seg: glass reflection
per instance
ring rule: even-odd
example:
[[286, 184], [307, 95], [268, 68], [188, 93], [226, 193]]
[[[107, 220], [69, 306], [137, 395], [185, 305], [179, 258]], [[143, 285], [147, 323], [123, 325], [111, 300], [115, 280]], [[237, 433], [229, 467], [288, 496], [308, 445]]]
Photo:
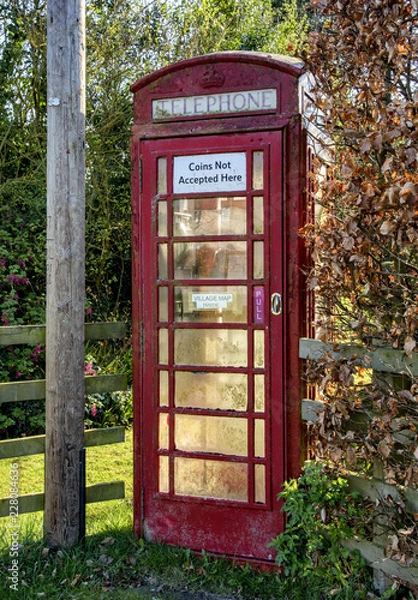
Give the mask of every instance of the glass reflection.
[[253, 177], [252, 186], [254, 190], [263, 189], [264, 184], [263, 167], [263, 151], [253, 151]]
[[180, 329], [175, 331], [174, 340], [174, 350], [175, 364], [182, 365], [223, 366], [243, 367], [247, 366], [247, 333], [245, 330], [205, 329]]
[[164, 237], [168, 235], [167, 224], [167, 201], [160, 201], [158, 204], [158, 236]]
[[264, 200], [263, 196], [254, 196], [253, 201], [253, 234], [262, 234], [264, 231]]
[[247, 431], [248, 423], [247, 419], [231, 417], [225, 417], [207, 416], [184, 414], [178, 414], [175, 418], [175, 449], [190, 452], [194, 452], [217, 453], [225, 455], [248, 456], [248, 436]]
[[246, 411], [248, 406], [248, 393], [247, 374], [225, 373], [187, 372], [177, 372], [175, 375], [175, 407], [203, 408], [227, 410]]
[[260, 241], [255, 241], [253, 245], [253, 275], [254, 279], [262, 279], [264, 276], [264, 242]]
[[159, 406], [168, 406], [169, 402], [168, 389], [168, 371], [160, 371], [159, 378]]
[[168, 330], [166, 329], [160, 329], [159, 334], [159, 363], [162, 364], [168, 364]]
[[168, 244], [158, 244], [158, 277], [160, 280], [164, 280], [168, 278]]
[[175, 279], [246, 279], [247, 271], [246, 242], [208, 242], [204, 243], [190, 242], [174, 243], [174, 273]]
[[168, 321], [168, 287], [158, 287], [159, 307], [159, 321], [164, 322]]
[[264, 368], [264, 330], [254, 330], [254, 368]]
[[159, 449], [169, 449], [169, 415], [166, 413], [160, 413], [159, 418]]
[[227, 234], [240, 235], [246, 233], [246, 197], [232, 197], [224, 198], [220, 197], [218, 198], [192, 199], [179, 199], [173, 201], [173, 213], [174, 235], [179, 236], [210, 235], [223, 235]]
[[169, 456], [159, 456], [159, 493], [169, 493]]
[[167, 194], [167, 157], [160, 157], [157, 161], [157, 174], [158, 172], [157, 181], [157, 194]]
[[264, 375], [256, 374], [254, 377], [254, 385], [255, 407], [255, 412], [265, 412], [265, 406], [264, 383]]
[[256, 457], [263, 458], [265, 455], [265, 424], [264, 420], [260, 419], [256, 419], [254, 423], [254, 453]]
[[265, 465], [255, 465], [255, 503], [266, 503], [266, 493], [265, 472]]
[[248, 470], [246, 464], [221, 461], [208, 460], [185, 458], [175, 458], [175, 494], [224, 500], [248, 501]]

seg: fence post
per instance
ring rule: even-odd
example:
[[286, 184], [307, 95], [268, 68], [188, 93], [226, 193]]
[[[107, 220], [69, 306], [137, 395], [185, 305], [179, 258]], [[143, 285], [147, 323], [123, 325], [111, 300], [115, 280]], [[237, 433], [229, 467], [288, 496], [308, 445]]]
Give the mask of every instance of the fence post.
[[84, 260], [85, 184], [84, 180], [85, 144], [85, 0], [47, 0], [47, 95], [48, 111], [47, 162], [47, 303], [46, 326], [46, 430], [45, 453], [45, 517], [44, 526], [48, 546], [70, 547], [78, 541], [80, 501], [79, 496], [79, 455], [83, 446], [84, 426]]

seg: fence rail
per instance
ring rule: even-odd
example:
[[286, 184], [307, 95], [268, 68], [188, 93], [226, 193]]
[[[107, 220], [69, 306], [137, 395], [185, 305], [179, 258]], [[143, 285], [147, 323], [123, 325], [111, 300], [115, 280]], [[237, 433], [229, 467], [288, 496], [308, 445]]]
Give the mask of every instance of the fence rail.
[[[46, 385], [45, 380], [0, 383], [0, 404], [9, 402], [39, 400], [45, 399]], [[37, 326], [0, 326], [0, 346], [9, 346], [45, 343], [45, 325]], [[45, 435], [40, 435], [23, 438], [0, 440], [0, 459], [8, 459], [39, 454], [43, 454], [45, 449]], [[86, 376], [85, 381], [85, 390], [87, 394], [121, 391], [127, 391], [127, 378], [125, 374]], [[113, 481], [96, 484], [86, 487], [86, 502], [89, 503], [120, 499], [125, 497], [124, 481]], [[126, 335], [127, 329], [125, 323], [94, 323], [85, 325], [85, 341], [95, 341], [109, 339], [123, 339]], [[109, 428], [88, 430], [84, 432], [84, 445], [88, 447], [120, 443], [125, 441], [125, 427], [111, 427]], [[44, 506], [44, 493], [22, 495], [18, 497], [19, 507], [19, 513], [26, 513], [43, 510]], [[9, 513], [9, 498], [0, 498], [0, 517], [6, 517]]]
[[[353, 344], [331, 344], [312, 339], [302, 338], [299, 344], [299, 358], [315, 361], [319, 360], [327, 354], [339, 359], [343, 358], [352, 361], [360, 367], [367, 368], [386, 374], [418, 376], [418, 355], [407, 356], [403, 351], [390, 348], [379, 348], [372, 352]], [[353, 550], [358, 550], [366, 561], [375, 569], [381, 572], [388, 578], [397, 578], [412, 585], [416, 585], [418, 578], [418, 560], [407, 566], [385, 555], [381, 535], [378, 540], [366, 540], [354, 539], [343, 541], [346, 547]], [[348, 475], [348, 481], [351, 489], [358, 492], [363, 496], [375, 501], [390, 498], [396, 501], [404, 498], [406, 510], [413, 515], [418, 513], [418, 490], [410, 488], [388, 484], [381, 479], [375, 478], [367, 478], [353, 473]], [[306, 423], [315, 423], [324, 407], [324, 403], [318, 400], [303, 399], [302, 404], [302, 420]], [[411, 430], [402, 430], [402, 419], [394, 419], [392, 423], [393, 436], [399, 443], [403, 443], [407, 437], [411, 435]], [[362, 422], [369, 418], [365, 412], [360, 411], [356, 412], [356, 422], [350, 423], [354, 429], [360, 427]]]

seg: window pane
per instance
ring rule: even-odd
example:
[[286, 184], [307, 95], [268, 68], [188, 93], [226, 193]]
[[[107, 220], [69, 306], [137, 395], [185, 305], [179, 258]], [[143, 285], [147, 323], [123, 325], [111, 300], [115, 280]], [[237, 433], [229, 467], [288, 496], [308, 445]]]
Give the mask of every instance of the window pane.
[[264, 368], [264, 330], [254, 330], [254, 368]]
[[163, 237], [168, 235], [167, 228], [167, 202], [165, 201], [160, 201], [158, 204], [158, 235]]
[[254, 403], [256, 412], [264, 412], [265, 410], [264, 382], [264, 375], [256, 374], [254, 377], [254, 393], [255, 399]]
[[247, 332], [244, 330], [206, 329], [183, 329], [175, 331], [174, 343], [175, 364], [213, 366], [224, 366], [243, 367], [247, 366]]
[[254, 279], [262, 279], [264, 276], [264, 242], [260, 241], [255, 241], [253, 245], [253, 275]]
[[173, 212], [174, 236], [212, 235], [231, 234], [238, 235], [246, 233], [246, 197], [229, 197], [227, 198], [183, 199], [173, 201]]
[[203, 408], [227, 410], [246, 411], [248, 404], [248, 397], [247, 374], [225, 373], [183, 372], [177, 372], [175, 375], [175, 407]]
[[159, 492], [164, 493], [169, 493], [169, 457], [165, 456], [159, 456]]
[[157, 161], [157, 169], [158, 173], [157, 182], [157, 194], [167, 194], [167, 157], [160, 157]]
[[159, 303], [159, 321], [165, 322], [168, 321], [168, 287], [158, 287]]
[[168, 275], [168, 244], [158, 244], [158, 277], [161, 281], [167, 279]]
[[265, 474], [265, 465], [255, 465], [255, 503], [266, 503], [266, 495]]
[[263, 189], [264, 182], [263, 171], [263, 151], [253, 151], [253, 178], [252, 185], [253, 189]]
[[247, 275], [246, 242], [209, 242], [203, 243], [187, 242], [174, 244], [174, 271], [175, 279], [245, 279]]
[[168, 383], [168, 371], [160, 371], [159, 378], [159, 406], [169, 406]]
[[169, 449], [169, 417], [168, 413], [160, 413], [159, 418], [159, 449]]
[[253, 234], [262, 234], [264, 231], [264, 201], [263, 196], [255, 196], [253, 199]]
[[248, 501], [248, 472], [247, 465], [242, 463], [235, 463], [224, 461], [220, 462], [211, 460], [207, 460], [184, 458], [175, 458], [175, 493], [181, 495], [225, 500]]
[[159, 334], [159, 360], [160, 364], [168, 364], [168, 330], [166, 329], [160, 329]]
[[175, 449], [190, 452], [197, 452], [216, 453], [227, 455], [248, 456], [248, 437], [247, 430], [248, 424], [247, 419], [241, 418], [207, 416], [184, 414], [178, 414], [175, 418]]
[[254, 453], [256, 457], [261, 457], [261, 458], [265, 456], [265, 424], [264, 420], [260, 419], [256, 419], [254, 423]]
[[218, 286], [204, 287], [178, 286], [175, 292], [175, 321], [182, 322], [234, 323], [232, 322], [247, 323], [247, 288], [243, 286]]

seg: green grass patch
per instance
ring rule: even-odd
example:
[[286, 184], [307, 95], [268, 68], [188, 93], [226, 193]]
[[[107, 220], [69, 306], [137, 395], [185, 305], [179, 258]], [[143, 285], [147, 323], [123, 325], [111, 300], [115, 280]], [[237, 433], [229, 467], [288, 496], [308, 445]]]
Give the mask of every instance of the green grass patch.
[[[50, 600], [198, 600], [236, 599], [259, 600], [317, 600], [322, 597], [320, 589], [308, 590], [302, 579], [281, 577], [277, 570], [263, 571], [246, 564], [237, 564], [225, 558], [212, 557], [203, 552], [199, 556], [186, 549], [150, 543], [136, 537], [133, 532], [132, 515], [132, 432], [127, 430], [125, 443], [87, 448], [87, 485], [103, 482], [124, 479], [126, 488], [126, 499], [90, 504], [86, 507], [86, 540], [69, 550], [54, 551], [46, 548], [43, 537], [43, 512], [19, 515], [18, 591], [11, 589], [10, 569], [12, 565], [10, 523], [8, 518], [0, 519], [0, 599], [5, 600], [36, 600], [41, 597]], [[44, 461], [42, 455], [0, 461], [0, 496], [8, 497], [11, 463], [19, 463], [19, 492], [23, 494], [43, 491]], [[344, 597], [337, 594], [332, 597], [339, 600]]]

